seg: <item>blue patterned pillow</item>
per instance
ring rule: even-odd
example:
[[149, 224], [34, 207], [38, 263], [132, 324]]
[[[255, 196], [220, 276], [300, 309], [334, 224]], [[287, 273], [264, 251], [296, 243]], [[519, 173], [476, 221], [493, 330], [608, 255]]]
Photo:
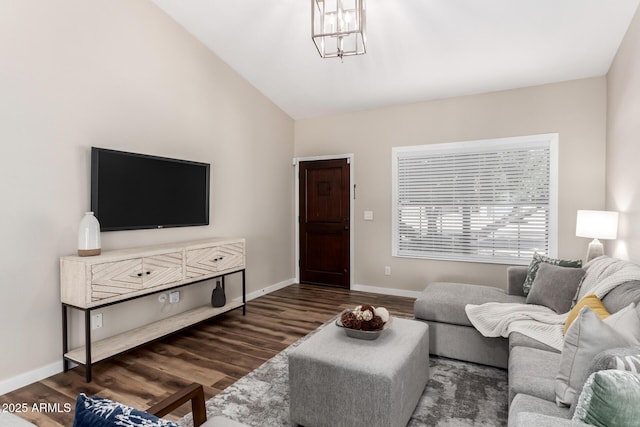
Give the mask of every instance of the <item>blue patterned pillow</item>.
[[103, 427], [124, 426], [137, 427], [135, 426], [154, 427], [178, 427], [175, 423], [161, 419], [153, 415], [104, 398], [92, 397], [88, 397], [82, 392], [78, 397], [76, 402], [75, 415], [73, 427]]

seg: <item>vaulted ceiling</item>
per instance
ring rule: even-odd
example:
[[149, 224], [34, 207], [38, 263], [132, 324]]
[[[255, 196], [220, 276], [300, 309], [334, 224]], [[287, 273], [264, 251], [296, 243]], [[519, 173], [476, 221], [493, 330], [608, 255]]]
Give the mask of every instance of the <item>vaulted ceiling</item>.
[[335, 59], [321, 59], [311, 39], [311, 0], [151, 0], [295, 120], [298, 119], [421, 101], [516, 88], [604, 75], [608, 70], [640, 0], [367, 0], [367, 51], [366, 55]]

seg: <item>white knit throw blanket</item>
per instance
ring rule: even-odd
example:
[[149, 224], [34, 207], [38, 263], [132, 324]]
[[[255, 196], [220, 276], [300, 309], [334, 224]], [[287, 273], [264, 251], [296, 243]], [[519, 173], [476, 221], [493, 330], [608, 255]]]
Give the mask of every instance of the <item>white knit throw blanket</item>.
[[[544, 306], [529, 304], [507, 303], [487, 303], [480, 305], [465, 305], [465, 311], [470, 321], [481, 334], [488, 337], [508, 337], [511, 332], [518, 332], [561, 351], [563, 347], [564, 339], [563, 331], [568, 313], [558, 314]], [[602, 256], [591, 261], [584, 266], [586, 273], [578, 292], [578, 300], [587, 295], [595, 294], [598, 298], [602, 298], [610, 291], [620, 284], [633, 280], [640, 280], [640, 266], [630, 262]]]

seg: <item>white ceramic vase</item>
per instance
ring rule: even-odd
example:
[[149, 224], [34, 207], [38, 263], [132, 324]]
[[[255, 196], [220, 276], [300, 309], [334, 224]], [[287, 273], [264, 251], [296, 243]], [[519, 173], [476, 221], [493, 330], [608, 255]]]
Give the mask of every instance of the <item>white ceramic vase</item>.
[[100, 225], [97, 219], [92, 212], [86, 212], [80, 222], [78, 236], [78, 256], [93, 256], [101, 254]]

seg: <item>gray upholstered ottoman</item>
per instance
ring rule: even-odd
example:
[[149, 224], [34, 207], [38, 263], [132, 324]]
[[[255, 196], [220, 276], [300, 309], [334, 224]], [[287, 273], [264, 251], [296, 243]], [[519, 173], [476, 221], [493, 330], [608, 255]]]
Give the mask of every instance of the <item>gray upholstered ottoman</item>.
[[428, 327], [424, 322], [394, 318], [390, 328], [384, 331], [378, 339], [370, 341], [347, 337], [342, 329], [332, 323], [323, 328], [301, 344], [289, 354], [290, 416], [292, 422], [308, 427], [331, 426], [355, 427], [360, 426], [406, 426], [421, 396], [429, 378], [429, 358]]

